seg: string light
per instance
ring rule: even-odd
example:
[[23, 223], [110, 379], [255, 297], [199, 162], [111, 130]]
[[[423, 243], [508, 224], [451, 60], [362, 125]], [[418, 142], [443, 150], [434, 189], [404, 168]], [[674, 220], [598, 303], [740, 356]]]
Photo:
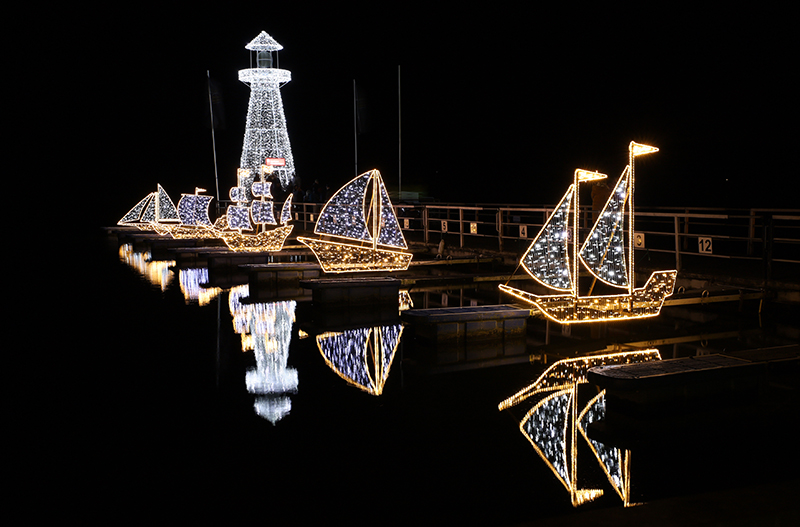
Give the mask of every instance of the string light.
[[533, 383], [498, 405], [501, 411], [531, 398], [536, 402], [519, 423], [520, 430], [537, 453], [569, 492], [574, 507], [595, 499], [603, 494], [602, 489], [580, 488], [578, 481], [578, 431], [588, 443], [595, 457], [626, 506], [630, 505], [630, 492], [629, 453], [589, 439], [585, 431], [589, 424], [604, 417], [604, 392], [595, 397], [578, 413], [577, 386], [587, 383], [587, 372], [592, 367], [616, 364], [625, 364], [661, 360], [657, 349], [647, 349], [560, 360], [553, 364]]
[[161, 235], [165, 235], [180, 222], [179, 214], [173, 202], [161, 185], [157, 183], [157, 190], [149, 194], [138, 203], [118, 221], [118, 225], [131, 225], [143, 230], [154, 231]]
[[572, 290], [572, 283], [568, 253], [568, 221], [571, 201], [575, 185], [571, 185], [554, 211], [528, 249], [522, 259], [523, 267], [532, 277], [541, 283], [552, 288], [562, 290]]
[[180, 269], [178, 274], [179, 278], [180, 289], [185, 299], [186, 303], [196, 302], [201, 306], [207, 305], [221, 293], [222, 289], [215, 287], [207, 287], [203, 284], [208, 284], [208, 268], [188, 268], [186, 269]]
[[[582, 246], [578, 251], [579, 215], [580, 208], [578, 184], [607, 178], [605, 174], [581, 169], [575, 170], [574, 181], [531, 245], [521, 259], [521, 265], [538, 282], [548, 287], [568, 294], [538, 295], [502, 284], [498, 287], [503, 291], [538, 308], [542, 314], [553, 321], [564, 324], [609, 321], [655, 316], [659, 314], [664, 300], [673, 293], [677, 270], [653, 272], [643, 288], [635, 288], [633, 240], [634, 224], [633, 204], [634, 176], [633, 163], [636, 156], [659, 151], [654, 147], [631, 142], [629, 146], [629, 161]], [[587, 294], [581, 293], [578, 282], [579, 262], [597, 279], [608, 285], [627, 289], [627, 294], [607, 295], [593, 295], [594, 283]], [[628, 251], [625, 247], [626, 235], [623, 225], [626, 213], [629, 219], [627, 233]], [[573, 234], [571, 255], [568, 240], [571, 223]]]
[[625, 507], [634, 505], [631, 500], [630, 489], [630, 451], [606, 445], [589, 437], [587, 433], [588, 424], [605, 419], [605, 390], [602, 391], [589, 401], [577, 419], [579, 431], [589, 445], [598, 462], [602, 468], [612, 486], [622, 500]]
[[[372, 170], [354, 178], [337, 191], [323, 207], [314, 229], [315, 233], [335, 240], [300, 237], [296, 239], [309, 247], [317, 258], [324, 272], [333, 273], [356, 271], [390, 271], [407, 270], [413, 254], [400, 250], [407, 246], [379, 171]], [[372, 196], [368, 197], [371, 182]]]
[[295, 317], [296, 300], [265, 303], [250, 303], [245, 300], [249, 297], [249, 285], [234, 286], [230, 291], [228, 302], [233, 321], [234, 331], [241, 336], [243, 351], [253, 350], [256, 363], [255, 368], [248, 369], [245, 373], [245, 384], [249, 393], [258, 395], [254, 403], [255, 412], [274, 424], [288, 414], [291, 409], [291, 400], [284, 394], [297, 392], [299, 382], [297, 370], [287, 366], [288, 354]]
[[[264, 225], [275, 225], [272, 197], [270, 190], [271, 186], [270, 182], [263, 181], [264, 170], [262, 165], [262, 181], [252, 182], [251, 189], [254, 196], [261, 199], [248, 203], [244, 183], [250, 177], [250, 170], [240, 168], [237, 172], [238, 186], [231, 188], [231, 199], [244, 204], [228, 207], [226, 215], [226, 223], [218, 226], [218, 237], [222, 238], [230, 250], [237, 252], [259, 252], [263, 251], [276, 252], [282, 250], [285, 241], [293, 230], [293, 226], [285, 224], [291, 220], [291, 212], [292, 194], [288, 196], [282, 207], [280, 216], [281, 225], [273, 229], [267, 230]], [[243, 233], [244, 230], [253, 230], [253, 226], [250, 221], [251, 215], [256, 225], [256, 232], [252, 234]]]
[[393, 325], [352, 329], [341, 332], [328, 332], [318, 335], [316, 339], [317, 345], [325, 361], [331, 369], [350, 384], [372, 395], [381, 395], [403, 331], [402, 323]]
[[625, 262], [623, 225], [624, 209], [628, 196], [628, 177], [629, 171], [627, 167], [612, 191], [608, 200], [601, 211], [598, 219], [587, 237], [579, 254], [586, 268], [595, 276], [607, 284], [620, 287], [628, 287], [628, 277]]
[[131, 244], [122, 244], [119, 249], [119, 258], [126, 264], [130, 266], [138, 272], [150, 283], [160, 288], [162, 292], [166, 290], [173, 278], [173, 273], [171, 269], [177, 264], [172, 260], [164, 261], [152, 260], [152, 256], [150, 251], [135, 251]]
[[[243, 146], [240, 162], [240, 167], [252, 169], [252, 174], [243, 181], [245, 188], [250, 188], [255, 174], [266, 158], [278, 158], [284, 160], [284, 165], [276, 167], [276, 176], [285, 190], [293, 182], [295, 175], [294, 161], [288, 135], [280, 88], [291, 80], [291, 73], [285, 69], [271, 68], [271, 60], [269, 64], [259, 64], [260, 67], [240, 70], [238, 74], [240, 81], [248, 85], [251, 91], [249, 102]], [[261, 54], [269, 54], [270, 60], [272, 53], [284, 48], [263, 30], [258, 36], [245, 46], [248, 50]]]

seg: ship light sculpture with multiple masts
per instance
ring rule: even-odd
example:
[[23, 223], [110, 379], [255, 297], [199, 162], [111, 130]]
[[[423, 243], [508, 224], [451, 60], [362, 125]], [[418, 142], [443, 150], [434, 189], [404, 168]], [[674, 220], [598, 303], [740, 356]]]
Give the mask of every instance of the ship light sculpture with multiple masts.
[[298, 240], [310, 248], [317, 258], [324, 272], [335, 273], [358, 271], [400, 271], [408, 269], [413, 254], [405, 251], [407, 246], [384, 183], [378, 170], [372, 170], [358, 176], [347, 183], [334, 194], [321, 210], [314, 233], [331, 239], [298, 237]]
[[[499, 285], [501, 290], [536, 307], [549, 319], [565, 324], [629, 319], [655, 316], [659, 314], [665, 298], [672, 294], [677, 274], [674, 270], [653, 272], [644, 286], [635, 288], [634, 255], [634, 207], [633, 203], [634, 181], [634, 162], [636, 157], [658, 151], [655, 147], [632, 142], [629, 145], [629, 162], [616, 184], [587, 237], [579, 249], [579, 184], [607, 178], [605, 174], [579, 169], [575, 170], [573, 182], [522, 258], [520, 264], [536, 281], [550, 289], [557, 290], [559, 294], [539, 295], [505, 285]], [[587, 294], [578, 286], [581, 267], [589, 271], [595, 279]], [[602, 284], [627, 291], [619, 294], [591, 294], [598, 279]]]
[[[239, 184], [230, 190], [230, 199], [237, 204], [228, 207], [225, 217], [226, 219], [219, 235], [230, 249], [237, 252], [246, 251], [280, 251], [293, 228], [288, 222], [291, 218], [291, 210], [292, 194], [288, 196], [282, 207], [278, 223], [275, 218], [272, 197], [270, 190], [271, 182], [265, 180], [263, 175], [271, 173], [270, 166], [262, 165], [260, 181], [251, 181], [248, 168], [237, 170]], [[249, 180], [252, 195], [258, 199], [250, 201], [248, 194], [248, 188], [243, 184]], [[274, 228], [267, 228], [271, 225], [279, 225]]]

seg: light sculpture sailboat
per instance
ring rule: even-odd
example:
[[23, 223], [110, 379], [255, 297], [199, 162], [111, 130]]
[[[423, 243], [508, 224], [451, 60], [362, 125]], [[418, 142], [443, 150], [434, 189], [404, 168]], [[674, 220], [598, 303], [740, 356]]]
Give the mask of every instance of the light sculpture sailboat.
[[[230, 189], [230, 197], [236, 204], [228, 207], [226, 214], [226, 225], [222, 226], [220, 236], [230, 249], [237, 252], [244, 251], [280, 251], [294, 226], [286, 224], [291, 220], [291, 193], [283, 204], [278, 222], [274, 216], [272, 196], [270, 192], [271, 183], [264, 180], [264, 174], [269, 172], [270, 167], [262, 166], [261, 181], [253, 182], [251, 190], [254, 197], [259, 198], [250, 202], [247, 189], [243, 184], [249, 178], [249, 169], [238, 169], [238, 185]], [[270, 230], [269, 225], [279, 225]], [[243, 231], [253, 231], [251, 235]]]
[[604, 390], [585, 404], [579, 401], [578, 386], [587, 383], [587, 372], [592, 367], [616, 364], [625, 364], [660, 360], [660, 355], [656, 348], [566, 359], [558, 361], [545, 370], [536, 381], [498, 405], [498, 410], [505, 410], [529, 400], [534, 402], [519, 424], [521, 433], [527, 438], [537, 453], [569, 492], [574, 507], [594, 500], [603, 495], [603, 488], [587, 488], [580, 484], [578, 456], [580, 435], [586, 441], [609, 482], [627, 507], [633, 504], [631, 497], [630, 452], [598, 442], [589, 438], [586, 431], [589, 424], [602, 419], [605, 411]]
[[[629, 163], [621, 175], [600, 214], [582, 245], [578, 247], [579, 203], [579, 184], [606, 178], [605, 174], [578, 169], [575, 173], [573, 182], [522, 258], [521, 265], [540, 284], [559, 292], [558, 294], [538, 295], [506, 285], [499, 285], [501, 290], [539, 308], [544, 315], [557, 322], [565, 324], [639, 318], [659, 315], [664, 299], [672, 294], [677, 274], [674, 270], [653, 272], [643, 287], [636, 288], [633, 256], [634, 208], [633, 202], [635, 157], [658, 151], [655, 147], [631, 142], [629, 146]], [[589, 271], [597, 281], [626, 291], [619, 294], [583, 294], [579, 286], [579, 274], [582, 267]]]
[[385, 186], [378, 170], [372, 170], [358, 176], [339, 189], [323, 207], [314, 230], [315, 234], [326, 236], [332, 239], [307, 238], [298, 236], [298, 240], [310, 248], [317, 258], [324, 272], [333, 273], [356, 271], [399, 271], [408, 269], [413, 254], [404, 251], [407, 246]]
[[330, 368], [349, 383], [372, 395], [381, 395], [403, 331], [402, 324], [351, 329], [340, 332], [325, 332], [316, 337], [317, 345], [324, 359]]
[[129, 212], [118, 221], [118, 225], [128, 226], [135, 226], [141, 230], [152, 230], [161, 235], [167, 235], [180, 221], [178, 212], [173, 202], [162, 186], [158, 183], [156, 191], [150, 193], [133, 207]]

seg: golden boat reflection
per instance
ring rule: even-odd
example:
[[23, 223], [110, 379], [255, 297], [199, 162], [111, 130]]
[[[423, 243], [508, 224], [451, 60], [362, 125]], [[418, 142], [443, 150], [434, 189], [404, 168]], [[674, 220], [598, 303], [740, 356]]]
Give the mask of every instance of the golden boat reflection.
[[520, 422], [520, 430], [547, 465], [570, 494], [572, 505], [577, 506], [596, 499], [603, 495], [603, 489], [584, 487], [578, 469], [579, 452], [587, 452], [581, 445], [586, 444], [626, 507], [634, 504], [631, 498], [630, 475], [630, 451], [608, 446], [589, 438], [586, 431], [589, 424], [603, 419], [605, 411], [604, 390], [585, 402], [579, 396], [579, 386], [588, 384], [587, 373], [590, 368], [597, 366], [661, 360], [657, 349], [647, 349], [560, 360], [545, 370], [535, 382], [497, 405], [500, 410], [508, 409], [526, 401], [533, 404]]
[[172, 260], [164, 261], [152, 260], [152, 256], [150, 251], [135, 251], [132, 244], [122, 244], [119, 249], [119, 256], [121, 261], [134, 269], [142, 275], [147, 281], [165, 291], [173, 278], [173, 273], [170, 268], [175, 266], [176, 262]]
[[350, 384], [373, 395], [381, 395], [400, 341], [403, 330], [402, 324], [398, 324], [351, 329], [339, 332], [326, 332], [316, 336], [316, 343], [327, 365], [336, 373]]
[[298, 385], [298, 373], [296, 369], [287, 366], [289, 345], [291, 340], [292, 327], [295, 320], [296, 300], [264, 303], [249, 303], [245, 301], [249, 294], [249, 285], [241, 285], [231, 289], [229, 293], [229, 307], [233, 320], [234, 330], [242, 337], [242, 351], [253, 350], [256, 363], [256, 367], [246, 370], [245, 379], [248, 392], [256, 395], [254, 406], [256, 413], [274, 424], [288, 414], [291, 409], [291, 400], [287, 394], [296, 393]]

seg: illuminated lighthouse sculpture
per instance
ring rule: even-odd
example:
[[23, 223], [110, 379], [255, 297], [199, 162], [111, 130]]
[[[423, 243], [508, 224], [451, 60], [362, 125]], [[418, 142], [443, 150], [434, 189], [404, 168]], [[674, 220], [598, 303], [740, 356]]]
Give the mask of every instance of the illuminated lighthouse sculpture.
[[286, 70], [273, 67], [273, 53], [284, 48], [263, 30], [258, 36], [245, 46], [251, 53], [251, 66], [254, 53], [257, 67], [239, 70], [239, 80], [248, 85], [251, 90], [242, 152], [240, 162], [240, 168], [250, 170], [249, 179], [242, 183], [248, 190], [248, 196], [254, 178], [261, 173], [261, 165], [270, 165], [284, 189], [288, 189], [294, 180], [295, 172], [294, 163], [287, 131], [280, 88], [291, 80], [291, 73]]

